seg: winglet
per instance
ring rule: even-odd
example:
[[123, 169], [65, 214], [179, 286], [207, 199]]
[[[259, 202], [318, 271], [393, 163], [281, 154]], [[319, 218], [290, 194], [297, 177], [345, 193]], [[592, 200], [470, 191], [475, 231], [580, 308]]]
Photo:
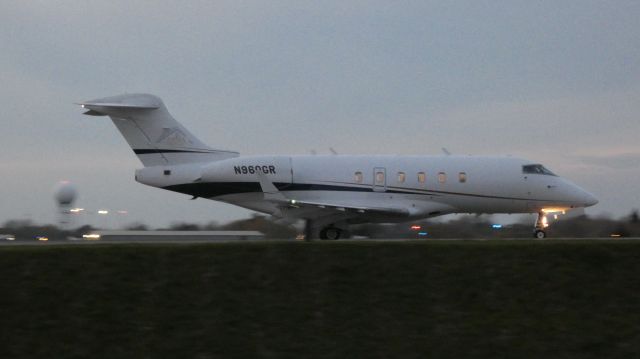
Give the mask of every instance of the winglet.
[[263, 192], [264, 199], [267, 200], [279, 202], [292, 202], [282, 194], [275, 186], [271, 181], [269, 181], [265, 174], [260, 171], [257, 175], [261, 188]]

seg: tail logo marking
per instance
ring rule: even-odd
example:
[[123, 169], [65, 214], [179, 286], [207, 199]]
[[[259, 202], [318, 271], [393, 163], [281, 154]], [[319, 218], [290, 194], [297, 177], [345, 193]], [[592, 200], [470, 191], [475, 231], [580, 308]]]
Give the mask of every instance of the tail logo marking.
[[174, 147], [184, 147], [187, 145], [191, 145], [193, 144], [183, 132], [177, 127], [171, 128], [163, 128], [163, 132], [156, 141], [157, 144], [163, 144]]

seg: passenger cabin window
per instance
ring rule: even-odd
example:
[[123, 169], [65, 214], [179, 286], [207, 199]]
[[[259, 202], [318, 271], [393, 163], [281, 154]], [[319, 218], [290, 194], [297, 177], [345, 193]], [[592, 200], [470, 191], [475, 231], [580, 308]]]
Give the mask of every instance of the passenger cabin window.
[[459, 175], [459, 182], [461, 183], [465, 183], [467, 180], [467, 176], [466, 172], [460, 172]]
[[385, 173], [381, 171], [377, 171], [375, 175], [375, 183], [378, 185], [384, 185], [385, 183]]
[[354, 179], [356, 183], [363, 183], [363, 173], [359, 171], [356, 171], [354, 175]]
[[426, 176], [425, 172], [419, 172], [418, 175], [418, 182], [422, 184], [424, 184], [426, 181]]
[[397, 177], [397, 182], [400, 183], [404, 183], [406, 179], [406, 174], [403, 172], [398, 172]]
[[446, 173], [443, 172], [439, 172], [438, 175], [438, 179], [439, 183], [445, 183], [446, 181]]
[[523, 168], [523, 173], [526, 174], [538, 174], [545, 175], [556, 176], [554, 173], [544, 167], [543, 165], [539, 164], [533, 164], [529, 165], [524, 165]]

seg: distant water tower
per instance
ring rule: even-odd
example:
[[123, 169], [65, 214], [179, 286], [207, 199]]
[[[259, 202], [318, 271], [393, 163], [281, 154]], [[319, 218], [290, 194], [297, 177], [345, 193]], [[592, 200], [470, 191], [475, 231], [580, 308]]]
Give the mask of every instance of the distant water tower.
[[68, 181], [61, 181], [56, 187], [55, 191], [54, 198], [57, 203], [58, 207], [58, 220], [59, 226], [63, 229], [67, 229], [71, 226], [72, 222], [71, 209], [73, 204], [77, 197], [77, 192], [76, 188], [73, 184]]

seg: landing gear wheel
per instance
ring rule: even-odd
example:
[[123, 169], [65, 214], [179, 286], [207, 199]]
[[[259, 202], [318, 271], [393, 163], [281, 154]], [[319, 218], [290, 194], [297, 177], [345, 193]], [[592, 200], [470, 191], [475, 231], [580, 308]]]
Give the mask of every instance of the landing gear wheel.
[[323, 229], [320, 231], [320, 238], [324, 240], [337, 240], [339, 239], [341, 235], [341, 230], [338, 228], [332, 227], [328, 227]]
[[546, 233], [544, 229], [548, 226], [547, 222], [546, 215], [543, 211], [539, 211], [538, 215], [534, 229], [534, 233], [533, 234], [534, 238], [541, 239], [543, 239], [547, 237]]

